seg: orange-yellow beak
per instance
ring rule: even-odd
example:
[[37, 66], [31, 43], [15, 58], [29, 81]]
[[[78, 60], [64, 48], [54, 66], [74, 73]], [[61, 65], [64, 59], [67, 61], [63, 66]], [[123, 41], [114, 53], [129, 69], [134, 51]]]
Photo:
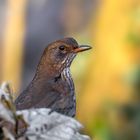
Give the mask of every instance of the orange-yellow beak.
[[75, 51], [73, 52], [77, 53], [85, 51], [90, 49], [93, 48], [87, 45], [81, 45], [73, 50]]

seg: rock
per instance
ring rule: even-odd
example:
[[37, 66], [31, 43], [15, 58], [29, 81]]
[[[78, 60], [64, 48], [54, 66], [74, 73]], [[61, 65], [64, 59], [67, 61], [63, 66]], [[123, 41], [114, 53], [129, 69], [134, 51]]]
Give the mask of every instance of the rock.
[[2, 89], [0, 89], [0, 135], [0, 139], [5, 140], [5, 139], [14, 140], [65, 140], [91, 140], [88, 136], [80, 134], [80, 129], [84, 127], [76, 120], [70, 117], [65, 116], [56, 112], [51, 112], [51, 110], [46, 108], [37, 109], [33, 109], [18, 111], [15, 110], [15, 107], [12, 100], [11, 94], [6, 93], [5, 91], [10, 91], [5, 89], [2, 85]]

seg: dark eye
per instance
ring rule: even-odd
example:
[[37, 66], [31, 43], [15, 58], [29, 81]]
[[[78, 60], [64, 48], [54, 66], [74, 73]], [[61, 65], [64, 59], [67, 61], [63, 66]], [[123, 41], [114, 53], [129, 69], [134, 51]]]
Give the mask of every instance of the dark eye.
[[62, 46], [59, 46], [59, 48], [61, 51], [65, 50], [65, 46], [64, 45], [60, 45]]

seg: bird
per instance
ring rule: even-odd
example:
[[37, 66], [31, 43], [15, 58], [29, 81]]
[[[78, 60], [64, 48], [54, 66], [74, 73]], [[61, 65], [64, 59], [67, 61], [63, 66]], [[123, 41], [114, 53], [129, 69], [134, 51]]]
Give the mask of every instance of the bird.
[[57, 40], [49, 44], [45, 49], [37, 66], [36, 70], [35, 75], [30, 83], [27, 87], [16, 99], [14, 103], [17, 110], [21, 110], [35, 108], [49, 108], [53, 111], [55, 111], [64, 115], [72, 117], [75, 117], [76, 111], [76, 105], [75, 88], [73, 80], [71, 75], [70, 68], [72, 62], [78, 53], [82, 52], [90, 49], [93, 48], [87, 45], [79, 45], [75, 39], [71, 37], [67, 37], [59, 40]]

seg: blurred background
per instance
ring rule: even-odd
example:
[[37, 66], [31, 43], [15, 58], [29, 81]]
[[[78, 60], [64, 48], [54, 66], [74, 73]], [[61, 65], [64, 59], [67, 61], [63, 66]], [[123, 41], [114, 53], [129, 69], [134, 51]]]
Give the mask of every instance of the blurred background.
[[84, 133], [90, 135], [93, 140], [140, 140], [140, 57], [140, 0], [58, 0], [0, 0], [0, 83], [3, 81], [8, 81], [11, 83], [15, 98], [27, 86], [32, 79], [38, 62], [43, 50], [47, 44], [57, 39], [65, 37], [73, 37], [81, 44], [87, 44], [93, 46], [92, 50], [78, 55], [71, 67], [73, 77], [75, 82], [77, 97], [77, 119], [85, 126]]

